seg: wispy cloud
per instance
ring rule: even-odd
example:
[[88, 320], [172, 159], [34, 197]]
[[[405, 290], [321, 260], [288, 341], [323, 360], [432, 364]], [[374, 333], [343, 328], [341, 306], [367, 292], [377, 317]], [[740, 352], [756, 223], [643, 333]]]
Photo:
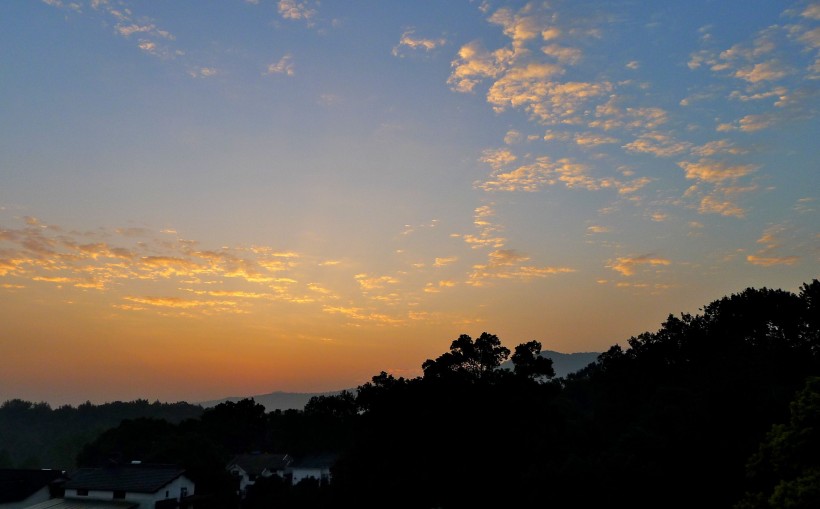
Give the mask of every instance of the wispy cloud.
[[515, 280], [524, 281], [567, 273], [575, 272], [575, 269], [568, 267], [542, 266], [534, 266], [525, 263], [530, 261], [530, 257], [511, 249], [499, 249], [489, 253], [487, 263], [473, 265], [473, 271], [468, 277], [467, 284], [473, 286], [484, 286], [493, 280]]
[[643, 266], [655, 267], [662, 266], [667, 266], [671, 264], [670, 260], [652, 255], [641, 255], [635, 256], [619, 257], [609, 263], [608, 267], [624, 276], [633, 276], [639, 268]]
[[286, 54], [276, 62], [269, 64], [264, 74], [270, 75], [277, 74], [284, 74], [288, 76], [292, 76], [295, 75], [295, 68], [292, 55]]
[[747, 255], [746, 259], [749, 264], [765, 267], [769, 267], [781, 265], [793, 265], [800, 261], [800, 257], [793, 255], [784, 255], [777, 253], [784, 248], [784, 243], [783, 236], [788, 229], [782, 225], [775, 225], [766, 229], [756, 242], [762, 247], [755, 253]]
[[306, 1], [299, 2], [294, 0], [279, 0], [278, 5], [278, 11], [282, 18], [289, 20], [304, 20], [309, 22], [317, 15], [317, 9], [311, 6], [316, 4], [315, 3]]
[[398, 44], [392, 49], [392, 54], [397, 57], [403, 57], [407, 55], [407, 51], [422, 51], [428, 53], [446, 44], [446, 40], [442, 37], [438, 38], [428, 38], [416, 36], [415, 29], [407, 29], [402, 35]]

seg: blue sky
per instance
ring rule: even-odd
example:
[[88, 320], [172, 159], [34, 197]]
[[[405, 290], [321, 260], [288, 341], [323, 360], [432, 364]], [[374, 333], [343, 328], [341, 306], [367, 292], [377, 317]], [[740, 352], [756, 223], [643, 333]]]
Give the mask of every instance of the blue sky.
[[[3, 2], [0, 13], [0, 319], [8, 325], [0, 338], [0, 357], [7, 361], [0, 395], [60, 402], [148, 397], [191, 400], [278, 390], [327, 390], [357, 385], [382, 370], [413, 376], [423, 360], [441, 353], [461, 333], [493, 332], [510, 346], [535, 338], [554, 351], [599, 351], [659, 325], [669, 313], [692, 312], [714, 299], [755, 285], [794, 290], [819, 274], [818, 85], [820, 81], [820, 3], [808, 1], [575, 1], [539, 2], [257, 1], [181, 2], [48, 0]], [[44, 364], [54, 376], [32, 376]]]

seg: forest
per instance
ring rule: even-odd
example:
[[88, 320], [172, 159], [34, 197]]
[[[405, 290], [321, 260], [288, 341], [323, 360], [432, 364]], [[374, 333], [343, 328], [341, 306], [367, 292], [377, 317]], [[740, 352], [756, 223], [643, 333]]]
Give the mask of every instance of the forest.
[[[251, 399], [223, 403], [207, 410], [193, 405], [138, 402], [109, 406], [50, 409], [47, 405], [8, 400], [0, 409], [0, 460], [7, 466], [41, 466], [47, 460], [69, 469], [135, 460], [183, 465], [197, 483], [198, 507], [380, 507], [409, 508], [524, 507], [629, 507], [799, 508], [820, 507], [820, 280], [801, 285], [799, 292], [750, 288], [707, 304], [696, 314], [669, 315], [656, 332], [646, 332], [611, 347], [586, 368], [562, 378], [555, 377], [551, 360], [541, 356], [541, 342], [529, 341], [508, 349], [494, 334], [459, 335], [440, 356], [422, 363], [422, 376], [406, 379], [383, 371], [354, 391], [312, 398], [303, 410], [269, 411]], [[300, 454], [336, 452], [338, 459], [329, 485], [305, 482], [292, 487], [275, 477], [259, 480], [242, 501], [225, 466], [234, 454], [255, 451]], [[84, 442], [68, 460], [58, 444], [45, 447], [36, 437], [47, 434], [62, 437], [64, 444]], [[11, 432], [24, 436], [23, 451], [11, 447]], [[90, 423], [92, 412], [111, 416]], [[513, 369], [498, 368], [509, 359]]]

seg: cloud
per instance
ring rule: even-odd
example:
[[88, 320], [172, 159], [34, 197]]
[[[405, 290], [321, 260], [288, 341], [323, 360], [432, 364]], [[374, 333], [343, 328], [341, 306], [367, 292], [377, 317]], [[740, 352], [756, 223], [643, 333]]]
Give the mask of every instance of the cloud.
[[294, 0], [279, 0], [278, 5], [278, 12], [284, 19], [295, 20], [304, 20], [309, 21], [317, 14], [317, 10], [311, 7], [310, 6], [309, 2], [298, 2]]
[[559, 64], [573, 65], [577, 64], [582, 58], [582, 51], [578, 49], [555, 44], [551, 44], [542, 48], [543, 53], [557, 60]]
[[691, 143], [676, 140], [668, 134], [654, 131], [641, 134], [637, 139], [623, 146], [623, 148], [629, 152], [652, 154], [657, 157], [672, 157], [686, 151], [691, 147]]
[[720, 196], [719, 194], [711, 194], [703, 197], [700, 202], [698, 209], [699, 213], [704, 214], [717, 214], [729, 217], [741, 218], [745, 217], [745, 210], [739, 206], [733, 201]]
[[753, 164], [731, 164], [724, 162], [704, 158], [696, 162], [690, 162], [684, 161], [677, 163], [685, 172], [686, 178], [716, 184], [721, 184], [726, 182], [735, 180], [748, 175], [755, 171], [758, 167]]
[[490, 149], [484, 150], [482, 156], [479, 160], [490, 165], [495, 170], [497, 170], [516, 161], [517, 157], [510, 150], [501, 148], [503, 149]]
[[619, 257], [607, 266], [624, 276], [632, 276], [640, 266], [667, 266], [671, 264], [670, 260], [650, 255], [639, 255], [641, 256], [623, 257]]
[[[652, 107], [622, 107], [624, 99], [616, 95], [610, 95], [606, 103], [595, 106], [595, 120], [589, 122], [589, 126], [609, 130], [624, 128], [632, 130], [637, 129], [653, 130], [668, 122], [668, 112], [662, 108]], [[612, 88], [610, 83], [606, 91]]]
[[758, 83], [762, 81], [775, 81], [785, 77], [788, 73], [778, 61], [767, 61], [749, 66], [739, 69], [735, 72], [735, 77], [742, 79], [751, 83]]
[[284, 74], [288, 76], [293, 76], [295, 72], [292, 55], [286, 54], [277, 62], [269, 64], [265, 73], [263, 73], [267, 75], [278, 74]]
[[492, 104], [495, 111], [500, 113], [509, 107], [526, 110], [533, 120], [545, 125], [582, 123], [581, 117], [584, 107], [589, 101], [607, 94], [612, 90], [612, 85], [607, 82], [596, 83], [582, 82], [556, 82], [549, 79], [563, 72], [559, 66], [547, 63], [541, 64], [530, 64], [524, 67], [513, 69], [493, 84], [487, 95], [488, 102]]
[[750, 264], [760, 266], [769, 267], [779, 265], [792, 265], [799, 261], [799, 258], [795, 256], [777, 257], [763, 257], [756, 255], [748, 255], [747, 260]]
[[485, 78], [494, 78], [503, 72], [506, 63], [511, 57], [509, 50], [503, 49], [490, 53], [483, 47], [479, 41], [474, 41], [461, 47], [458, 53], [458, 58], [451, 63], [453, 70], [447, 81], [453, 90], [460, 92], [472, 92], [477, 84]]
[[[488, 192], [497, 192], [501, 191], [512, 192], [518, 191], [529, 192], [536, 192], [547, 186], [563, 185], [571, 189], [576, 188], [594, 191], [605, 189], [615, 189], [621, 194], [628, 194], [638, 190], [650, 182], [648, 178], [641, 178], [625, 181], [609, 177], [596, 177], [591, 174], [592, 167], [569, 158], [554, 160], [546, 156], [542, 156], [529, 163], [520, 165], [515, 168], [508, 168], [510, 163], [496, 165], [491, 174], [486, 180], [476, 186]], [[492, 162], [499, 162], [496, 158]]]
[[767, 267], [782, 265], [793, 265], [801, 259], [797, 256], [791, 255], [779, 255], [777, 252], [783, 249], [784, 245], [783, 236], [787, 233], [787, 228], [783, 225], [774, 225], [767, 228], [755, 242], [763, 246], [757, 252], [746, 257], [747, 262], [753, 265]]
[[801, 12], [801, 16], [809, 19], [816, 20], [820, 20], [820, 3], [811, 3]]
[[721, 155], [741, 155], [745, 154], [749, 151], [737, 146], [729, 140], [725, 139], [708, 142], [703, 145], [691, 148], [691, 154], [705, 158]]
[[522, 9], [519, 13], [514, 13], [510, 8], [501, 8], [491, 15], [488, 21], [501, 26], [505, 35], [511, 39], [512, 43], [515, 48], [522, 48], [527, 41], [535, 40], [542, 35], [544, 28], [545, 21], [543, 13], [535, 12], [530, 4]]
[[404, 321], [398, 318], [390, 316], [386, 314], [369, 311], [359, 307], [329, 306], [324, 306], [323, 311], [330, 314], [340, 314], [357, 321], [364, 322], [369, 322], [378, 325], [401, 325]]
[[594, 133], [587, 132], [585, 133], [578, 133], [574, 135], [574, 141], [577, 145], [588, 148], [596, 147], [602, 145], [619, 143], [618, 139], [613, 137]]
[[589, 233], [595, 234], [602, 233], [606, 233], [610, 231], [608, 227], [597, 225], [593, 225], [586, 228]]
[[530, 257], [511, 249], [500, 249], [489, 253], [487, 264], [477, 264], [473, 266], [473, 272], [468, 276], [467, 284], [471, 286], [484, 286], [491, 280], [514, 280], [525, 281], [537, 278], [542, 278], [558, 274], [575, 272], [575, 269], [567, 267], [539, 267], [522, 264], [529, 261]]
[[504, 246], [506, 239], [498, 235], [502, 228], [490, 220], [495, 214], [492, 204], [478, 207], [474, 210], [474, 225], [478, 231], [477, 235], [472, 234], [456, 235], [461, 237], [468, 245], [474, 249], [483, 247], [500, 248]]
[[199, 68], [193, 69], [189, 71], [189, 76], [196, 78], [207, 78], [215, 76], [220, 73], [216, 68], [212, 67], [201, 67]]
[[504, 138], [504, 143], [507, 145], [512, 145], [517, 144], [522, 142], [524, 138], [523, 134], [519, 130], [510, 129], [506, 134]]
[[404, 32], [402, 35], [398, 45], [393, 48], [392, 53], [394, 56], [403, 57], [405, 54], [403, 50], [407, 49], [412, 51], [421, 50], [429, 52], [446, 44], [446, 40], [443, 38], [432, 39], [430, 38], [416, 37], [414, 28]]
[[435, 258], [434, 267], [442, 267], [453, 264], [455, 262], [459, 260], [458, 256], [451, 256], [449, 257], [439, 257]]
[[394, 285], [400, 282], [399, 280], [391, 276], [371, 276], [363, 273], [353, 276], [363, 290], [368, 291], [366, 290], [382, 289], [389, 285]]

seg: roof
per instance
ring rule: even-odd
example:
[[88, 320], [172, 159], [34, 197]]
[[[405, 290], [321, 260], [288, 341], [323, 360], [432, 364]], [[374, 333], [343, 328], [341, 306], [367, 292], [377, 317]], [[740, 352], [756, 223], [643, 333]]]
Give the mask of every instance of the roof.
[[253, 454], [243, 454], [235, 456], [228, 465], [229, 468], [234, 465], [241, 467], [244, 471], [251, 475], [260, 475], [263, 471], [267, 470], [271, 472], [278, 470], [282, 470], [289, 465], [292, 460], [290, 456], [286, 454], [268, 454], [257, 453]]
[[63, 476], [63, 472], [59, 470], [12, 469], [0, 469], [0, 503], [5, 503], [16, 502], [24, 500], [39, 490], [47, 486], [54, 481]]
[[134, 509], [139, 507], [138, 503], [124, 501], [120, 501], [84, 499], [52, 499], [41, 503], [27, 507], [26, 509]]
[[121, 491], [143, 493], [154, 493], [184, 474], [184, 470], [176, 466], [164, 465], [154, 465], [132, 464], [112, 467], [98, 468], [83, 468], [71, 475], [71, 479], [64, 485], [68, 489], [81, 489], [107, 491]]

